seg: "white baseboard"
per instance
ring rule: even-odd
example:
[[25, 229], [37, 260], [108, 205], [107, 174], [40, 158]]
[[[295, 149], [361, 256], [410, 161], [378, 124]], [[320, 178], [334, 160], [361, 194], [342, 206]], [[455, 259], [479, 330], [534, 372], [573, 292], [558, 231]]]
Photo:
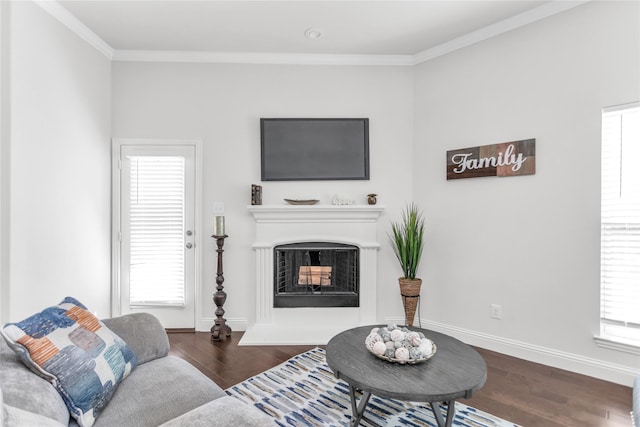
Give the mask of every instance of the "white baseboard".
[[[494, 351], [511, 356], [593, 377], [627, 386], [632, 386], [633, 382], [639, 371], [630, 367], [549, 348], [466, 329], [431, 321], [421, 320], [422, 328], [429, 329], [452, 336], [470, 345]], [[400, 324], [404, 323], [404, 318], [388, 318], [384, 323], [395, 323]], [[417, 327], [417, 320], [413, 325]]]

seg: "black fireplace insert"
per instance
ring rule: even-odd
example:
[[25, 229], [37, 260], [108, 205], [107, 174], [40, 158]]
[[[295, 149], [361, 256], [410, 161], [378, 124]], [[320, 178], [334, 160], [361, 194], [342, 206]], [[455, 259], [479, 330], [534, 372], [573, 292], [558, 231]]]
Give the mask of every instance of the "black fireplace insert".
[[325, 242], [305, 242], [275, 246], [274, 251], [274, 307], [359, 307], [359, 248], [353, 245]]

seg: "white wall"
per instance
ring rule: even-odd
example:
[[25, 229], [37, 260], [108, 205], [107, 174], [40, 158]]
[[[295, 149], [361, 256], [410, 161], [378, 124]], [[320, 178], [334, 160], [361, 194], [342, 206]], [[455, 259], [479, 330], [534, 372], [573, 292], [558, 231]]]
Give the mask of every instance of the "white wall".
[[[380, 220], [379, 239], [383, 245], [380, 254], [381, 289], [377, 300], [391, 302], [379, 308], [381, 316], [401, 315], [402, 309], [396, 278], [400, 274], [386, 241], [389, 220], [411, 196], [412, 110], [412, 70], [407, 67], [379, 67], [192, 64], [114, 62], [113, 67], [113, 137], [168, 138], [195, 138], [203, 140], [204, 189], [203, 212], [206, 237], [213, 231], [213, 201], [224, 201], [227, 233], [224, 256], [225, 290], [228, 294], [225, 317], [235, 330], [253, 322], [255, 313], [255, 256], [251, 247], [254, 241], [255, 225], [246, 208], [250, 203], [250, 185], [260, 183], [260, 147], [259, 118], [265, 117], [370, 117], [371, 180], [366, 181], [308, 182], [263, 182], [263, 204], [283, 204], [283, 198], [316, 198], [326, 205], [336, 193], [364, 204], [368, 193], [379, 193], [379, 204], [387, 206], [387, 214]], [[202, 318], [197, 320], [197, 327], [203, 330], [211, 329], [215, 306], [211, 303], [215, 285], [214, 240], [207, 237], [202, 270], [203, 291], [200, 299]]]
[[9, 307], [9, 277], [8, 273], [9, 249], [8, 241], [9, 197], [8, 185], [9, 157], [9, 93], [8, 64], [9, 18], [9, 2], [0, 2], [0, 322], [4, 319], [3, 313], [8, 313]]
[[[415, 151], [413, 176], [415, 200], [425, 207], [429, 225], [425, 261], [420, 273], [426, 279], [425, 306], [421, 315], [433, 324], [481, 345], [518, 356], [624, 382], [640, 369], [640, 356], [598, 348], [592, 339], [599, 331], [600, 120], [602, 107], [636, 101], [640, 98], [640, 34], [638, 2], [592, 2], [574, 9], [415, 67]], [[507, 178], [486, 178], [446, 181], [446, 150], [536, 137], [536, 175]], [[503, 320], [489, 319], [492, 302], [503, 306]]]
[[8, 312], [1, 311], [5, 320], [18, 320], [60, 300], [67, 295], [73, 295], [100, 315], [109, 315], [110, 305], [110, 61], [76, 36], [32, 2], [12, 2], [10, 6], [10, 40], [9, 51], [11, 132], [10, 136], [9, 207], [9, 235], [2, 237], [9, 239], [9, 282], [3, 282], [2, 297], [9, 297]]

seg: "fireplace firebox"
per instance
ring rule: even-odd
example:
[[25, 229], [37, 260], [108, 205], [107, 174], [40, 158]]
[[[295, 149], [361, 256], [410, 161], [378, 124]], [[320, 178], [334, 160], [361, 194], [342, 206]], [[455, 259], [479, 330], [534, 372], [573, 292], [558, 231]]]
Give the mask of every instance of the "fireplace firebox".
[[351, 245], [338, 243], [320, 242], [305, 242], [274, 246], [274, 307], [359, 307], [359, 247]]

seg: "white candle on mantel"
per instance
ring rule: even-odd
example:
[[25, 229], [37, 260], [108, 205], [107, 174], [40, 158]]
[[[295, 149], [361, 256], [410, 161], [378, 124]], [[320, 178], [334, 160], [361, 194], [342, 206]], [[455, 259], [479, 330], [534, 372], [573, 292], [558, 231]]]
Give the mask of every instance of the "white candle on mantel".
[[214, 227], [214, 236], [224, 236], [225, 234], [225, 217], [223, 216], [215, 216]]

